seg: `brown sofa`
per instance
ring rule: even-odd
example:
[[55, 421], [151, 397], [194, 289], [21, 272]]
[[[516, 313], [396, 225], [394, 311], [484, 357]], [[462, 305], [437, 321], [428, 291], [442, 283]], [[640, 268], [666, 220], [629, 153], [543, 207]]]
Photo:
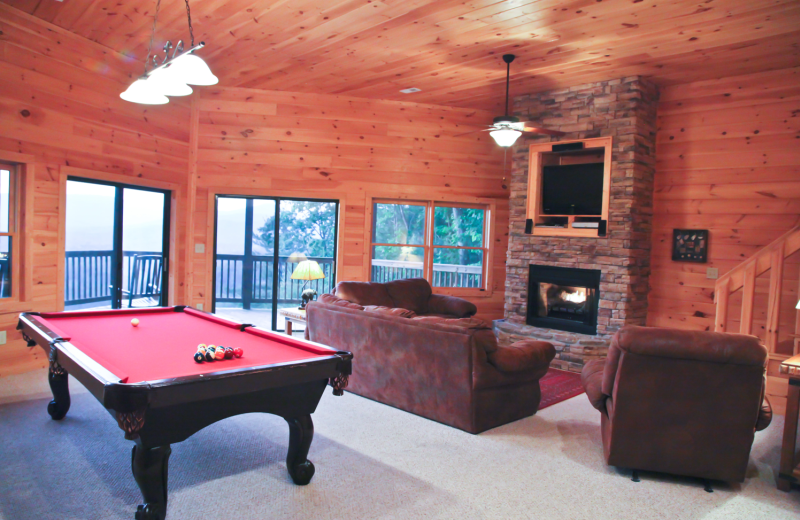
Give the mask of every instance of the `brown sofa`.
[[318, 301], [307, 305], [307, 339], [337, 348], [345, 349], [355, 354], [348, 391], [472, 433], [476, 433], [535, 414], [541, 398], [539, 380], [547, 371], [556, 351], [550, 343], [536, 341], [520, 341], [508, 347], [499, 347], [491, 328], [481, 320], [471, 317], [477, 311], [473, 304], [463, 299], [433, 294], [427, 281], [421, 278], [384, 283], [340, 282], [332, 295], [322, 295]]
[[756, 337], [734, 334], [638, 327], [627, 327], [620, 330], [613, 339], [607, 360], [592, 361], [583, 368], [582, 377], [588, 398], [601, 414], [601, 427], [605, 458], [608, 465], [732, 482], [743, 482], [755, 431], [768, 427], [772, 414], [765, 393], [766, 349]]

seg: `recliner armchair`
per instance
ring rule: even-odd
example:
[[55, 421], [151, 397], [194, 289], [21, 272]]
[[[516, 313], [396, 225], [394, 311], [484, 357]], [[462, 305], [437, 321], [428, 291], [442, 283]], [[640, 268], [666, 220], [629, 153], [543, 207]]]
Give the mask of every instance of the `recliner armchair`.
[[606, 462], [614, 466], [733, 482], [743, 482], [755, 431], [768, 427], [771, 419], [771, 409], [765, 395], [765, 371], [768, 358], [766, 349], [757, 337], [734, 334], [641, 327], [625, 327], [616, 334], [609, 349], [608, 359], [589, 362], [582, 371], [583, 386], [593, 406], [600, 411], [603, 445]]

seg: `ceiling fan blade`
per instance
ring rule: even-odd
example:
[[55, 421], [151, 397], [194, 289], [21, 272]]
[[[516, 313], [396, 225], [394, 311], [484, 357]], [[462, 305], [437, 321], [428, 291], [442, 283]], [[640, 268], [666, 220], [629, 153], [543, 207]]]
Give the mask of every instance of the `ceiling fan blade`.
[[489, 128], [474, 130], [460, 134], [454, 135], [451, 137], [459, 137], [470, 134], [478, 132], [482, 132], [494, 130], [494, 127], [489, 127]]
[[537, 126], [536, 127], [534, 123], [526, 122], [522, 124], [525, 124], [523, 132], [540, 134], [554, 136], [563, 136], [567, 133], [559, 131], [547, 129], [542, 127]]

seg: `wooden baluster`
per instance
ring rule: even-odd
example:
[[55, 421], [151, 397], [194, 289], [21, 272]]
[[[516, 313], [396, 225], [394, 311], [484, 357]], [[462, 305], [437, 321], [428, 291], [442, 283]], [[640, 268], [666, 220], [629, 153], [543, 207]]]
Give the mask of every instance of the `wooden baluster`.
[[752, 334], [753, 310], [755, 294], [756, 262], [752, 262], [745, 268], [741, 317], [740, 334]]
[[769, 293], [767, 320], [766, 344], [769, 354], [775, 354], [778, 341], [783, 275], [785, 242], [781, 242], [772, 252], [770, 258], [770, 270]]
[[715, 332], [726, 332], [727, 328], [727, 319], [728, 307], [730, 279], [727, 278], [715, 287], [715, 300], [717, 305], [715, 323]]

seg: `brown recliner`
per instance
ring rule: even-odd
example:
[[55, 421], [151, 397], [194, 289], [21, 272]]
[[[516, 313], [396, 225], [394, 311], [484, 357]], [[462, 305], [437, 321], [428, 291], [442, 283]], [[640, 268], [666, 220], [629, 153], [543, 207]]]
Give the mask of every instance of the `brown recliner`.
[[739, 483], [744, 479], [755, 431], [765, 429], [771, 421], [771, 409], [765, 395], [765, 370], [768, 358], [766, 349], [757, 337], [734, 334], [641, 327], [625, 327], [615, 335], [606, 360], [591, 361], [582, 371], [583, 384], [592, 405], [600, 411], [603, 445], [606, 462], [614, 466]]

